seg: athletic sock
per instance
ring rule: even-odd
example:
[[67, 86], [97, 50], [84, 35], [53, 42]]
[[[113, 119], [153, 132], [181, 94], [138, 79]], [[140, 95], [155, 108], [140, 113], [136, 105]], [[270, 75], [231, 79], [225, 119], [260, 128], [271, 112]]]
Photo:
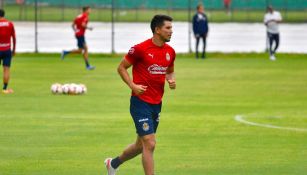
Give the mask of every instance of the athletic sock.
[[86, 67], [89, 67], [90, 65], [88, 61], [89, 60], [85, 60]]
[[113, 159], [112, 158], [111, 165], [114, 169], [117, 169], [122, 163], [120, 159], [118, 158], [120, 157], [117, 157]]
[[8, 83], [4, 83], [3, 86], [3, 90], [6, 90], [8, 85]]
[[64, 49], [64, 55], [66, 55], [70, 53], [70, 51], [65, 51]]

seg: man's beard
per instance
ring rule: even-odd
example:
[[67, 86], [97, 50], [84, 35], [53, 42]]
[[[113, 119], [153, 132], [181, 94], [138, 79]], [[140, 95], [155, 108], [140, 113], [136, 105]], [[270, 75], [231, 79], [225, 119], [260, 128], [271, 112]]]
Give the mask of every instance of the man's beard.
[[170, 39], [165, 38], [164, 41], [166, 42], [170, 42]]

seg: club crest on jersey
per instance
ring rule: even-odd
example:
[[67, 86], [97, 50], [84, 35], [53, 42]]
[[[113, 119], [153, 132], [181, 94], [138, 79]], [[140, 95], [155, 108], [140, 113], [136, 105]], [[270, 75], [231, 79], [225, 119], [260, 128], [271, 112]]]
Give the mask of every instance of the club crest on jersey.
[[144, 122], [142, 126], [142, 128], [144, 131], [148, 131], [149, 129], [149, 124], [145, 122]]
[[166, 53], [166, 60], [169, 61], [170, 61], [170, 54], [168, 53]]

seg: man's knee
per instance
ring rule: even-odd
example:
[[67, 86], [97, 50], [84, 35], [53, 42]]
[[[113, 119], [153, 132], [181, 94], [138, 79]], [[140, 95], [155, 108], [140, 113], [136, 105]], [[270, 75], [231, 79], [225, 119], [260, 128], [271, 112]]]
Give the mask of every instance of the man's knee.
[[3, 66], [3, 69], [4, 73], [9, 73], [10, 71], [10, 67], [8, 66]]
[[83, 48], [78, 48], [78, 49], [73, 51], [73, 53], [82, 53], [83, 52]]
[[142, 140], [143, 146], [142, 144], [143, 148], [144, 149], [151, 150], [153, 151], [155, 149], [156, 141], [154, 137], [144, 137]]
[[143, 147], [142, 142], [140, 141], [138, 142], [136, 142], [135, 145], [136, 149], [140, 151], [142, 151]]
[[83, 45], [83, 50], [86, 51], [88, 50], [88, 48], [86, 44]]

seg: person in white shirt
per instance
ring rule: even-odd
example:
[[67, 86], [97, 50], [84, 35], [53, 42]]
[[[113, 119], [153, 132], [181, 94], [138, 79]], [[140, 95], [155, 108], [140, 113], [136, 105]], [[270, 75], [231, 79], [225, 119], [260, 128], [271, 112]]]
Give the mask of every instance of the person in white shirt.
[[[264, 17], [264, 24], [266, 25], [267, 29], [267, 33], [269, 40], [269, 46], [270, 58], [272, 61], [276, 60], [275, 55], [277, 49], [279, 45], [279, 24], [282, 20], [281, 14], [277, 11], [274, 11], [271, 5], [267, 7], [267, 12]], [[273, 44], [275, 41], [275, 46], [273, 50]]]

